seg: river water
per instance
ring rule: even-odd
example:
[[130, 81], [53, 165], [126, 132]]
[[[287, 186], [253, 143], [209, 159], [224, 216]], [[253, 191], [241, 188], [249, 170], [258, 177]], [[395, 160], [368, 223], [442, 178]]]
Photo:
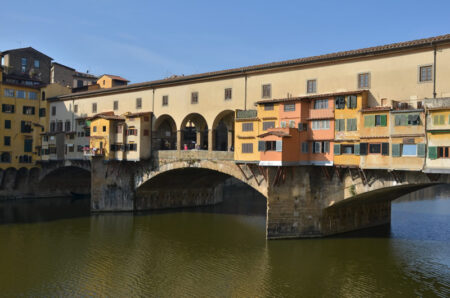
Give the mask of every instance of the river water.
[[136, 214], [115, 214], [89, 215], [89, 200], [74, 200], [63, 198], [26, 201], [0, 202], [0, 296], [83, 296], [222, 297], [415, 297], [450, 297], [450, 200], [447, 195], [428, 197], [415, 196], [415, 201], [393, 203], [391, 227], [360, 234], [321, 239], [265, 241], [265, 200], [259, 197], [238, 191], [228, 193], [224, 203], [214, 207]]

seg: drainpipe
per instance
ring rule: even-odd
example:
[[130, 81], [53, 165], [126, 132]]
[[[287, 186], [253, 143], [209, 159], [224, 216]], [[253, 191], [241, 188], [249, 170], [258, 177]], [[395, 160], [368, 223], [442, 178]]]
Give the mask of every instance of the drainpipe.
[[433, 98], [436, 98], [436, 62], [437, 48], [435, 44], [434, 46], [434, 55], [433, 72]]

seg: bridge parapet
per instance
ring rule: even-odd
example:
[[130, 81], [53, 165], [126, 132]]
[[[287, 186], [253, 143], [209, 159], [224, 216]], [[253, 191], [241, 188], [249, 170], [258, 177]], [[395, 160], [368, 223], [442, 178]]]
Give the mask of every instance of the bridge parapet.
[[234, 152], [222, 151], [193, 150], [162, 150], [160, 151], [155, 151], [153, 154], [156, 160], [177, 160], [181, 161], [196, 160], [207, 160], [230, 161], [234, 161]]

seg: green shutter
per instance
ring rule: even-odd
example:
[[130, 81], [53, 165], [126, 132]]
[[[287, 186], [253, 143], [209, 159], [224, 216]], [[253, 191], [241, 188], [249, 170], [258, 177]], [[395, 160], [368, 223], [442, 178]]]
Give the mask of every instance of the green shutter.
[[420, 157], [425, 157], [425, 146], [427, 146], [423, 143], [419, 143], [421, 144], [417, 144], [417, 156]]
[[355, 144], [354, 147], [354, 154], [356, 155], [360, 155], [360, 144]]
[[433, 118], [433, 123], [434, 125], [438, 125], [439, 123], [439, 115], [435, 115]]
[[352, 126], [351, 121], [353, 119], [347, 119], [347, 131], [351, 131], [352, 130]]
[[334, 144], [334, 155], [340, 155], [341, 153], [341, 145], [339, 144]]
[[395, 115], [395, 126], [400, 126], [401, 122], [401, 115]]
[[265, 151], [265, 141], [258, 141], [258, 151]]
[[370, 117], [372, 116], [364, 116], [364, 127], [370, 127]]
[[352, 106], [353, 109], [357, 108], [357, 96], [351, 96]]
[[445, 122], [444, 115], [440, 115], [439, 118], [439, 124], [441, 125], [445, 124]]
[[387, 115], [381, 115], [381, 120], [380, 118], [381, 122], [381, 126], [387, 126]]
[[401, 120], [400, 125], [402, 126], [406, 126], [407, 124], [407, 115], [403, 114], [402, 116], [401, 114]]
[[340, 129], [341, 131], [345, 131], [345, 119], [340, 119], [340, 123], [341, 121], [340, 125]]
[[437, 147], [435, 146], [429, 146], [428, 149], [428, 157], [431, 159], [436, 159], [437, 157]]
[[340, 131], [340, 123], [339, 119], [336, 119], [335, 122], [335, 131]]
[[393, 143], [392, 146], [392, 157], [400, 157], [401, 155], [400, 156], [401, 148], [401, 144], [397, 144]]

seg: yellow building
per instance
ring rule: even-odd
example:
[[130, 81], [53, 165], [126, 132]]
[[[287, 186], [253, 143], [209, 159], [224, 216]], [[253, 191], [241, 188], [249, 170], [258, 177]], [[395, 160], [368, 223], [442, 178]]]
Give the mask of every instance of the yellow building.
[[365, 169], [388, 169], [390, 165], [390, 131], [389, 124], [390, 120], [389, 118], [391, 107], [375, 107], [373, 108], [365, 108], [361, 109], [360, 126], [359, 132], [360, 134], [360, 168]]
[[397, 170], [422, 170], [424, 165], [426, 149], [425, 124], [426, 120], [424, 110], [421, 103], [417, 106], [413, 106], [403, 103], [399, 105], [395, 104], [395, 109], [390, 111], [390, 126], [391, 148], [391, 161], [390, 168]]
[[358, 90], [360, 91], [344, 92], [335, 96], [335, 127], [334, 154], [333, 161], [336, 166], [344, 166], [359, 167], [360, 163], [360, 142], [361, 116], [361, 110], [368, 106], [368, 91], [364, 90]]
[[40, 133], [44, 131], [44, 127], [39, 124], [40, 100], [40, 86], [37, 82], [9, 76], [2, 75], [0, 79], [0, 97], [2, 109], [0, 116], [1, 137], [0, 142], [0, 168], [5, 169], [10, 167], [17, 168], [32, 168], [39, 159], [40, 151]]
[[101, 87], [99, 88], [110, 88], [118, 86], [125, 86], [127, 85], [129, 81], [119, 76], [106, 74], [102, 76], [97, 80], [97, 84]]
[[260, 122], [257, 116], [257, 110], [237, 110], [235, 116], [235, 139], [234, 143], [235, 145], [234, 158], [236, 162], [253, 163], [258, 163], [260, 158], [260, 154], [258, 150], [258, 137], [260, 130]]
[[450, 173], [450, 98], [442, 99], [438, 106], [428, 108], [427, 121], [428, 156], [427, 157], [424, 171], [430, 173]]

